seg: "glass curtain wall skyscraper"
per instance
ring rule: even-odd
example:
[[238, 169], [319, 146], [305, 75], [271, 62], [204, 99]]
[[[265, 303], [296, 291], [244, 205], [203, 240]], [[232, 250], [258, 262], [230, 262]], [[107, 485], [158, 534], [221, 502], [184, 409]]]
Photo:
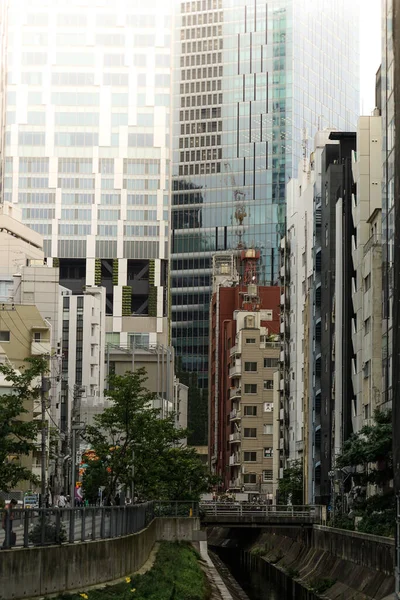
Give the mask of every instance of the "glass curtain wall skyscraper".
[[275, 284], [278, 279], [278, 250], [286, 219], [286, 183], [296, 173], [299, 160], [308, 153], [308, 142], [319, 128], [334, 127], [343, 130], [355, 130], [359, 109], [358, 8], [356, 2], [319, 0], [272, 0], [268, 3], [258, 0], [196, 0], [181, 2], [176, 16], [174, 62], [173, 188], [172, 207], [172, 252], [171, 275], [173, 342], [183, 370], [191, 374], [196, 390], [189, 403], [189, 424], [196, 433], [193, 439], [196, 443], [205, 443], [203, 423], [206, 413], [208, 377], [209, 316], [212, 256], [215, 251], [248, 247], [260, 248], [259, 280], [260, 284]]
[[164, 0], [133, 1], [83, 0], [2, 0], [2, 82], [3, 88], [2, 135], [2, 199], [20, 205], [24, 222], [44, 236], [44, 252], [51, 262], [59, 264], [61, 284], [80, 294], [85, 285], [101, 285], [106, 288], [107, 338], [117, 344], [129, 345], [136, 335], [140, 341], [166, 344], [168, 340], [168, 269], [169, 247], [171, 49], [171, 2]]

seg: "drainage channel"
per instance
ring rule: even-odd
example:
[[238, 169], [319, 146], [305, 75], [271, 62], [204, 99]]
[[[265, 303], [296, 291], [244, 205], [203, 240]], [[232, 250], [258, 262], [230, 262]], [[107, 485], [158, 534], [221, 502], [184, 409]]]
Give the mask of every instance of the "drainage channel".
[[259, 568], [255, 562], [246, 560], [246, 553], [236, 548], [210, 547], [209, 550], [210, 557], [234, 600], [292, 600], [293, 598], [291, 591], [287, 590], [285, 585], [280, 585], [279, 581], [273, 581], [264, 570]]

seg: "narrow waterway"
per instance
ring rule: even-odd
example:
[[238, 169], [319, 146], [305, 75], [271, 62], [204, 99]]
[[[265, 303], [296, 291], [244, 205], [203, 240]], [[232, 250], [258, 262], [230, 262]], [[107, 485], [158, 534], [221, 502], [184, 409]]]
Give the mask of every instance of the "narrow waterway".
[[272, 578], [268, 578], [265, 572], [260, 569], [250, 569], [243, 559], [243, 553], [237, 549], [216, 548], [211, 548], [218, 556], [227, 568], [233, 577], [244, 591], [250, 600], [291, 600], [293, 596], [286, 591], [277, 581], [273, 581]]

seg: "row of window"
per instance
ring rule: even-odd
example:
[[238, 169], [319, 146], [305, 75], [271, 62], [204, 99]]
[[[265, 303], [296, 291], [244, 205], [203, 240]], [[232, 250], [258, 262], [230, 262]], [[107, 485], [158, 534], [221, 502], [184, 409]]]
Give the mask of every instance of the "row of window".
[[[180, 111], [180, 121], [196, 121], [210, 119], [221, 118], [221, 107], [213, 107], [211, 108], [193, 109], [190, 110]], [[181, 135], [188, 134], [196, 132], [196, 123], [191, 125], [181, 125]]]
[[199, 53], [216, 50], [223, 50], [223, 38], [215, 38], [206, 40], [190, 42], [182, 42], [181, 47], [183, 56], [189, 53]]
[[[252, 427], [250, 428], [245, 428], [247, 427], [243, 428], [243, 437], [246, 438], [257, 438], [257, 428]], [[263, 427], [263, 434], [266, 435], [272, 435], [273, 433], [273, 425], [271, 424], [264, 424]]]
[[181, 165], [179, 167], [179, 176], [198, 175], [221, 173], [221, 162], [211, 162], [213, 163], [206, 162], [208, 163], [193, 164], [187, 165], [189, 164]]
[[221, 9], [222, 7], [222, 0], [193, 0], [188, 2], [182, 2], [181, 7], [181, 13], [185, 13], [205, 11]]
[[[249, 383], [245, 384], [244, 385], [244, 393], [247, 394], [256, 394], [258, 393], [257, 384]], [[266, 390], [273, 390], [274, 388], [273, 384], [273, 380], [264, 380], [263, 383], [263, 389]]]
[[[243, 458], [244, 462], [257, 462], [257, 451], [244, 451], [243, 454]], [[266, 458], [272, 458], [273, 456], [273, 448], [269, 447], [267, 447], [263, 449], [263, 457]]]
[[123, 179], [123, 189], [132, 190], [158, 190], [160, 187], [160, 179]]
[[[212, 149], [197, 150], [182, 152], [180, 154], [180, 162], [182, 163], [186, 162], [205, 161], [218, 160], [222, 160], [222, 148], [217, 148], [213, 147]], [[205, 142], [205, 138], [201, 138], [200, 141]], [[204, 142], [200, 145], [204, 146]]]
[[160, 161], [157, 159], [124, 159], [123, 171], [124, 175], [156, 175], [160, 174]]
[[18, 200], [20, 203], [31, 204], [55, 204], [55, 193], [42, 192], [34, 193], [26, 193], [22, 192], [18, 194]]
[[192, 107], [201, 106], [207, 104], [212, 104], [216, 105], [217, 104], [222, 105], [223, 97], [222, 93], [218, 93], [220, 94], [196, 95], [184, 97], [181, 97], [181, 108], [189, 107], [188, 108]]
[[[265, 357], [263, 362], [264, 366], [264, 368], [274, 368], [278, 366], [279, 360], [280, 359], [274, 358], [269, 358]], [[257, 372], [258, 368], [258, 366], [257, 362], [251, 361], [245, 361], [244, 366], [244, 370], [247, 372]]]
[[[189, 26], [193, 26], [205, 24], [209, 23], [210, 24], [214, 23], [223, 22], [223, 11], [214, 12], [207, 12], [204, 14], [202, 13], [198, 15], [194, 14], [194, 15], [182, 16], [182, 27]], [[205, 1], [203, 4], [206, 5]]]
[[[139, 236], [144, 237], [159, 237], [159, 226], [138, 226], [128, 225], [124, 227], [124, 235], [128, 237], [135, 237]], [[83, 236], [90, 235], [92, 232], [91, 224], [67, 224], [59, 224], [58, 229], [58, 234], [71, 236], [76, 235]], [[116, 237], [118, 234], [118, 230], [117, 225], [103, 224], [98, 224], [97, 229], [97, 235], [108, 237]], [[43, 234], [51, 234], [51, 226], [47, 225], [45, 226], [36, 224], [31, 226], [36, 232]]]
[[[247, 473], [243, 475], [243, 480], [244, 484], [256, 484], [257, 482], [257, 474], [255, 473]], [[271, 470], [263, 470], [263, 482], [269, 482], [273, 480], [273, 471]]]
[[181, 29], [180, 40], [191, 40], [205, 38], [218, 37], [222, 36], [222, 25], [216, 25], [212, 26]]
[[222, 77], [223, 73], [223, 66], [217, 66], [211, 67], [201, 67], [189, 69], [181, 69], [181, 81], [188, 81], [193, 80], [195, 81], [209, 78], [210, 79], [220, 77]]
[[[244, 405], [243, 408], [244, 416], [257, 416], [258, 405]], [[273, 403], [271, 402], [264, 402], [263, 405], [263, 412], [272, 412], [273, 410]]]

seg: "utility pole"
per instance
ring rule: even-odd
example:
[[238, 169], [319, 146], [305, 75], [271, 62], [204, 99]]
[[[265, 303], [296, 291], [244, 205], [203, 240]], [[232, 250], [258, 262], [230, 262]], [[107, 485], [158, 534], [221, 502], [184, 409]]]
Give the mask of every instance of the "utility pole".
[[75, 507], [75, 493], [76, 471], [76, 433], [84, 430], [86, 426], [82, 423], [71, 426], [71, 441], [72, 445], [71, 460], [71, 478], [70, 487], [71, 507]]
[[46, 507], [45, 495], [46, 495], [46, 436], [47, 431], [46, 420], [46, 396], [45, 396], [49, 389], [49, 380], [42, 373], [41, 380], [41, 388], [40, 392], [41, 400], [41, 507], [44, 508]]

